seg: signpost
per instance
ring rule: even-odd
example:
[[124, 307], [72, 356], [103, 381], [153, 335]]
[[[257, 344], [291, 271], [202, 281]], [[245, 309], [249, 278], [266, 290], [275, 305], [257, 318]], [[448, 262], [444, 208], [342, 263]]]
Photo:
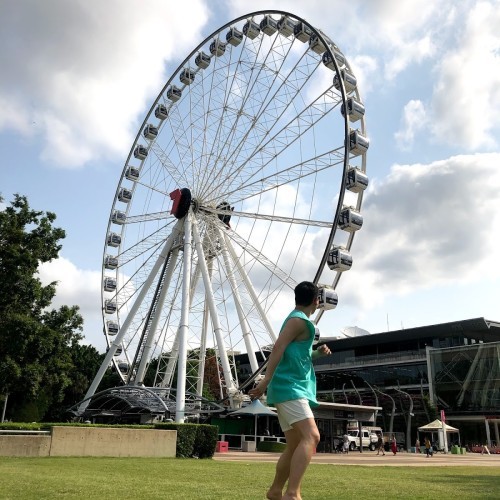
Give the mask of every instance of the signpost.
[[446, 430], [446, 420], [445, 411], [441, 409], [440, 413], [442, 425], [443, 438], [444, 444], [444, 453], [448, 453], [447, 435]]

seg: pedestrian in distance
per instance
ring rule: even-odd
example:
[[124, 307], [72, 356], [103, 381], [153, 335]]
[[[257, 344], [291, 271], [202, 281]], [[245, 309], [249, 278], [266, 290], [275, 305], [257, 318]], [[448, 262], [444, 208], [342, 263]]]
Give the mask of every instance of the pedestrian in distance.
[[393, 455], [396, 455], [397, 451], [397, 444], [396, 439], [394, 434], [391, 441], [391, 450], [393, 453]]
[[[320, 437], [311, 408], [318, 406], [316, 398], [316, 380], [312, 360], [318, 357], [331, 354], [330, 350], [325, 344], [312, 351], [315, 332], [315, 326], [309, 319], [319, 305], [318, 288], [313, 282], [302, 282], [295, 287], [295, 309], [288, 315], [283, 324], [278, 338], [271, 352], [265, 376], [249, 394], [252, 399], [261, 398], [267, 389], [267, 403], [276, 406], [279, 422], [286, 439], [286, 447], [278, 461], [273, 482], [267, 493], [267, 498], [271, 500], [301, 500], [301, 482]], [[286, 491], [282, 493], [286, 483]]]
[[432, 445], [429, 438], [427, 436], [425, 439], [425, 444], [426, 458], [432, 457], [433, 453], [433, 450]]
[[420, 441], [418, 437], [417, 438], [415, 444], [415, 452], [419, 454], [420, 452]]
[[383, 437], [381, 432], [378, 433], [377, 446], [377, 455], [379, 455], [381, 451], [382, 453], [382, 455], [385, 456], [384, 444]]

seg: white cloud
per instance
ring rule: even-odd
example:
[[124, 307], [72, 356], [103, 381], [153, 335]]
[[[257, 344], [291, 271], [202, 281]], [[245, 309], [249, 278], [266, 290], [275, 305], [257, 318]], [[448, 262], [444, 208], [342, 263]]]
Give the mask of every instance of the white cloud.
[[366, 311], [372, 309], [388, 298], [435, 287], [476, 282], [485, 276], [500, 277], [500, 265], [498, 261], [498, 249], [500, 245], [500, 210], [497, 199], [500, 189], [499, 154], [479, 154], [458, 156], [426, 165], [396, 165], [386, 179], [371, 184], [362, 211], [365, 217], [364, 225], [353, 246], [354, 264], [341, 287], [341, 302], [360, 307]]
[[405, 150], [410, 148], [413, 144], [416, 133], [427, 125], [427, 117], [424, 105], [420, 100], [410, 100], [404, 107], [402, 119], [401, 118], [402, 125], [401, 129], [394, 134], [398, 147]]
[[64, 305], [70, 306], [77, 305], [80, 309], [80, 313], [84, 319], [84, 326], [83, 331], [86, 341], [98, 347], [103, 347], [105, 343], [102, 331], [103, 326], [102, 322], [100, 297], [101, 293], [101, 273], [97, 271], [79, 269], [70, 261], [62, 256], [55, 260], [41, 265], [39, 271], [40, 279], [44, 285], [57, 281], [56, 295], [51, 305], [52, 308], [58, 308]]
[[475, 150], [482, 147], [493, 148], [499, 144], [495, 136], [499, 131], [500, 121], [500, 10], [498, 2], [479, 2], [471, 9], [466, 18], [465, 28], [461, 31], [455, 48], [443, 54], [440, 64], [436, 67], [437, 79], [432, 102], [433, 110], [434, 133], [442, 142], [454, 145], [460, 144], [469, 150]]
[[0, 129], [12, 129], [26, 136], [37, 135], [43, 142], [43, 160], [64, 167], [78, 167], [90, 160], [127, 151], [137, 130], [137, 118], [165, 84], [164, 64], [168, 59], [180, 60], [180, 56], [187, 56], [201, 39], [200, 29], [207, 21], [208, 11], [202, 0], [174, 6], [161, 0], [152, 0], [146, 4], [136, 0], [125, 2], [111, 0], [106, 2], [50, 0], [40, 2], [33, 0], [18, 2], [12, 0], [2, 3], [2, 15], [0, 19], [0, 41], [6, 49], [0, 52], [0, 66], [9, 70], [3, 72], [0, 84], [0, 102], [3, 111], [0, 120]]

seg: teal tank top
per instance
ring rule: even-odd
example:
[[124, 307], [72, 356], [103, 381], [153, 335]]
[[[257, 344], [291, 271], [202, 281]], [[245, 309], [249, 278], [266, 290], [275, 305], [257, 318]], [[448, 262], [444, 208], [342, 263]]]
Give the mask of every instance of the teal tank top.
[[301, 341], [293, 341], [286, 348], [281, 359], [276, 368], [267, 390], [267, 404], [273, 404], [280, 403], [291, 400], [302, 399], [308, 399], [310, 407], [314, 407], [318, 406], [316, 398], [316, 379], [312, 361], [312, 346], [315, 334], [315, 329], [314, 325], [303, 311], [293, 310], [285, 320], [281, 328], [280, 333], [282, 331], [287, 321], [291, 318], [301, 318], [306, 322], [310, 335], [308, 339]]

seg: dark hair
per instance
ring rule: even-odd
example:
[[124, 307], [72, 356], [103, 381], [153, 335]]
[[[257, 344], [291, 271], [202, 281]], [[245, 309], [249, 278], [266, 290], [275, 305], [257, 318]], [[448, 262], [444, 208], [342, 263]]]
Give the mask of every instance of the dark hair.
[[296, 286], [294, 290], [295, 296], [295, 304], [301, 306], [308, 306], [312, 304], [314, 300], [318, 297], [319, 289], [313, 282], [303, 281]]

